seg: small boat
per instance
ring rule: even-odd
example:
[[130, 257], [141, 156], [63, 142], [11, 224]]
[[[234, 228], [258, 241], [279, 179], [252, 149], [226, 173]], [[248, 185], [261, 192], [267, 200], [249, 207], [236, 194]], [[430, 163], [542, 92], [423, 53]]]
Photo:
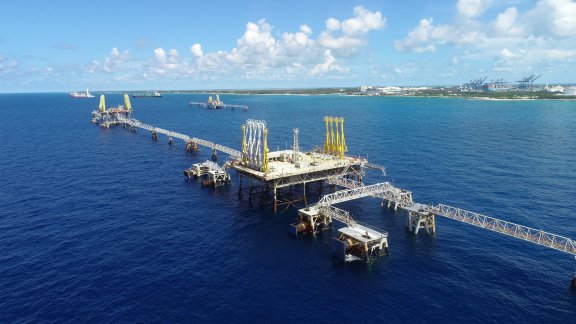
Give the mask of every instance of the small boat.
[[162, 96], [158, 91], [154, 91], [153, 93], [148, 92], [144, 93], [136, 93], [132, 94], [132, 97], [162, 97]]
[[89, 93], [88, 89], [87, 88], [85, 92], [71, 92], [69, 95], [74, 98], [94, 98], [95, 96]]

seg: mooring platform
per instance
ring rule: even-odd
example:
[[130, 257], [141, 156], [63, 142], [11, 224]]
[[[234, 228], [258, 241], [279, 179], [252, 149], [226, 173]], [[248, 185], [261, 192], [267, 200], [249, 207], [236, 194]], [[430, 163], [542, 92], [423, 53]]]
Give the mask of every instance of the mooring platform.
[[[239, 197], [244, 189], [248, 189], [250, 201], [253, 193], [259, 193], [261, 205], [269, 195], [272, 188], [273, 205], [275, 212], [279, 204], [294, 206], [296, 201], [303, 201], [306, 207], [299, 210], [297, 221], [290, 226], [290, 232], [296, 235], [307, 233], [315, 233], [332, 226], [332, 219], [343, 223], [344, 227], [339, 229], [333, 243], [333, 254], [345, 261], [360, 260], [371, 261], [375, 256], [384, 254], [388, 250], [387, 233], [356, 222], [347, 211], [334, 207], [335, 204], [365, 197], [374, 197], [382, 200], [381, 204], [405, 211], [407, 228], [416, 235], [423, 228], [430, 234], [436, 233], [435, 217], [440, 216], [567, 253], [576, 255], [576, 240], [443, 204], [423, 204], [413, 201], [412, 192], [394, 186], [388, 182], [367, 185], [362, 182], [365, 168], [381, 170], [385, 176], [385, 169], [362, 158], [346, 156], [347, 148], [344, 133], [344, 118], [325, 117], [326, 129], [324, 147], [307, 152], [300, 152], [298, 139], [299, 129], [294, 128], [294, 142], [291, 150], [269, 152], [267, 143], [268, 129], [265, 121], [248, 119], [242, 127], [242, 147], [240, 151], [216, 143], [148, 125], [131, 118], [132, 109], [127, 94], [123, 106], [106, 109], [104, 95], [100, 100], [99, 110], [92, 113], [92, 122], [104, 128], [117, 125], [150, 131], [153, 139], [158, 140], [158, 134], [167, 135], [169, 144], [173, 144], [173, 138], [182, 139], [186, 144], [186, 150], [197, 150], [199, 145], [211, 148], [215, 160], [217, 151], [227, 154], [230, 160], [222, 167], [206, 162], [194, 165], [183, 173], [189, 177], [207, 176], [203, 184], [216, 186], [230, 183], [230, 177], [223, 167], [233, 168], [239, 174]], [[314, 206], [307, 206], [307, 187], [309, 183], [317, 183], [319, 201]], [[322, 194], [323, 185], [332, 186], [332, 193]], [[248, 179], [248, 188], [242, 187], [242, 178]], [[294, 196], [293, 189], [300, 190], [301, 197]], [[572, 280], [572, 286], [576, 286], [576, 274]], [[336, 192], [336, 186], [344, 188]]]
[[286, 150], [268, 153], [268, 171], [258, 170], [239, 163], [235, 163], [231, 166], [239, 174], [239, 191], [243, 191], [242, 182], [243, 178], [248, 179], [249, 184], [248, 188], [251, 196], [255, 186], [260, 187], [258, 191], [263, 191], [273, 190], [272, 195], [274, 210], [276, 210], [278, 205], [278, 190], [285, 188], [295, 186], [302, 186], [302, 201], [307, 205], [306, 184], [314, 182], [323, 182], [332, 177], [340, 177], [344, 175], [350, 175], [361, 181], [363, 165], [368, 162], [364, 158], [343, 156], [342, 158], [317, 152], [309, 152], [305, 153], [301, 152], [296, 153], [292, 150]]

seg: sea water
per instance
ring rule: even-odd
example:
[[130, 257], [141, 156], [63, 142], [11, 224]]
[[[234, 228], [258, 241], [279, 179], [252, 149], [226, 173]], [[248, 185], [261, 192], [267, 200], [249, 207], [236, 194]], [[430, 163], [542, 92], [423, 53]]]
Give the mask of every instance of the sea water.
[[[288, 234], [288, 225], [296, 218], [297, 208], [273, 210], [238, 198], [238, 176], [232, 171], [232, 186], [202, 189], [198, 181], [185, 179], [181, 171], [212, 156], [208, 148], [186, 155], [182, 141], [169, 146], [164, 135], [154, 142], [146, 131], [131, 132], [122, 128], [102, 129], [90, 123], [90, 112], [98, 107], [98, 99], [73, 99], [64, 94], [0, 94], [0, 322], [267, 322], [547, 322], [572, 323], [576, 317], [576, 292], [568, 287], [576, 265], [571, 255], [439, 217], [435, 235], [409, 233], [405, 228], [405, 214], [381, 207], [377, 199], [365, 198], [340, 205], [358, 220], [389, 232], [390, 254], [370, 264], [337, 262], [330, 254], [332, 232], [294, 238]], [[241, 145], [241, 125], [249, 118], [267, 121], [269, 149], [291, 149], [294, 128], [298, 128], [301, 151], [324, 145], [324, 116], [344, 117], [348, 155], [362, 156], [387, 168], [387, 178], [373, 171], [364, 178], [367, 183], [387, 181], [413, 192], [415, 202], [443, 203], [576, 239], [576, 101], [497, 101], [433, 98], [318, 96], [220, 96], [226, 104], [247, 104], [250, 111], [212, 110], [189, 106], [188, 101], [206, 101], [207, 95], [166, 94], [161, 98], [132, 98], [133, 119], [239, 149]], [[121, 94], [106, 95], [108, 105], [122, 104]], [[220, 164], [227, 159], [221, 152]]]

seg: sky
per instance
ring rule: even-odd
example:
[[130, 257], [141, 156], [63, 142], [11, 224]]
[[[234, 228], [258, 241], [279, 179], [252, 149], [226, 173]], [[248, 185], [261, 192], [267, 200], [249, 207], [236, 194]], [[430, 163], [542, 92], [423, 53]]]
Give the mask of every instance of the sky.
[[515, 81], [532, 74], [541, 75], [537, 83], [576, 84], [576, 1], [566, 0], [521, 1], [517, 0], [431, 0], [399, 1], [380, 0], [200, 1], [63, 1], [3, 0], [0, 9], [0, 92], [69, 92], [89, 88], [95, 91], [114, 90], [266, 89], [277, 88], [350, 87], [365, 85], [456, 85], [481, 77], [493, 80]]

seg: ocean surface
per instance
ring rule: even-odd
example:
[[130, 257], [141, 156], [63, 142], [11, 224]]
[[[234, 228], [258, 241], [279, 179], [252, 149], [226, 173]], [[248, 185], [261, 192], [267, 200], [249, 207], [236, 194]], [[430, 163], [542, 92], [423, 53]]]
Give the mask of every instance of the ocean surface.
[[[232, 172], [232, 186], [202, 189], [198, 181], [185, 179], [181, 171], [212, 156], [209, 148], [187, 155], [180, 140], [169, 146], [165, 136], [154, 142], [146, 131], [131, 132], [118, 127], [106, 130], [90, 124], [90, 112], [98, 107], [98, 99], [72, 99], [66, 94], [0, 94], [0, 322], [166, 322], [337, 322], [449, 323], [480, 322], [576, 323], [576, 292], [568, 287], [576, 266], [573, 256], [437, 216], [437, 234], [411, 234], [405, 230], [405, 214], [380, 207], [380, 200], [366, 198], [338, 206], [350, 211], [355, 219], [389, 231], [390, 254], [372, 263], [341, 263], [330, 257], [331, 232], [294, 238], [288, 232], [288, 224], [296, 219], [296, 208], [277, 211], [237, 198], [238, 176]], [[460, 99], [322, 96], [221, 96], [227, 104], [248, 104], [250, 111], [210, 110], [188, 106], [189, 101], [205, 101], [208, 96], [175, 94], [157, 98], [132, 98], [133, 117], [150, 124], [240, 149], [242, 124], [249, 118], [267, 120], [270, 150], [291, 148], [293, 128], [298, 127], [301, 150], [324, 145], [324, 116], [343, 116], [349, 155], [360, 155], [387, 167], [387, 178], [373, 171], [364, 178], [367, 183], [387, 181], [413, 192], [414, 200], [425, 203], [444, 203], [576, 239], [576, 101], [489, 101]], [[122, 103], [121, 95], [106, 95], [108, 106]]]

